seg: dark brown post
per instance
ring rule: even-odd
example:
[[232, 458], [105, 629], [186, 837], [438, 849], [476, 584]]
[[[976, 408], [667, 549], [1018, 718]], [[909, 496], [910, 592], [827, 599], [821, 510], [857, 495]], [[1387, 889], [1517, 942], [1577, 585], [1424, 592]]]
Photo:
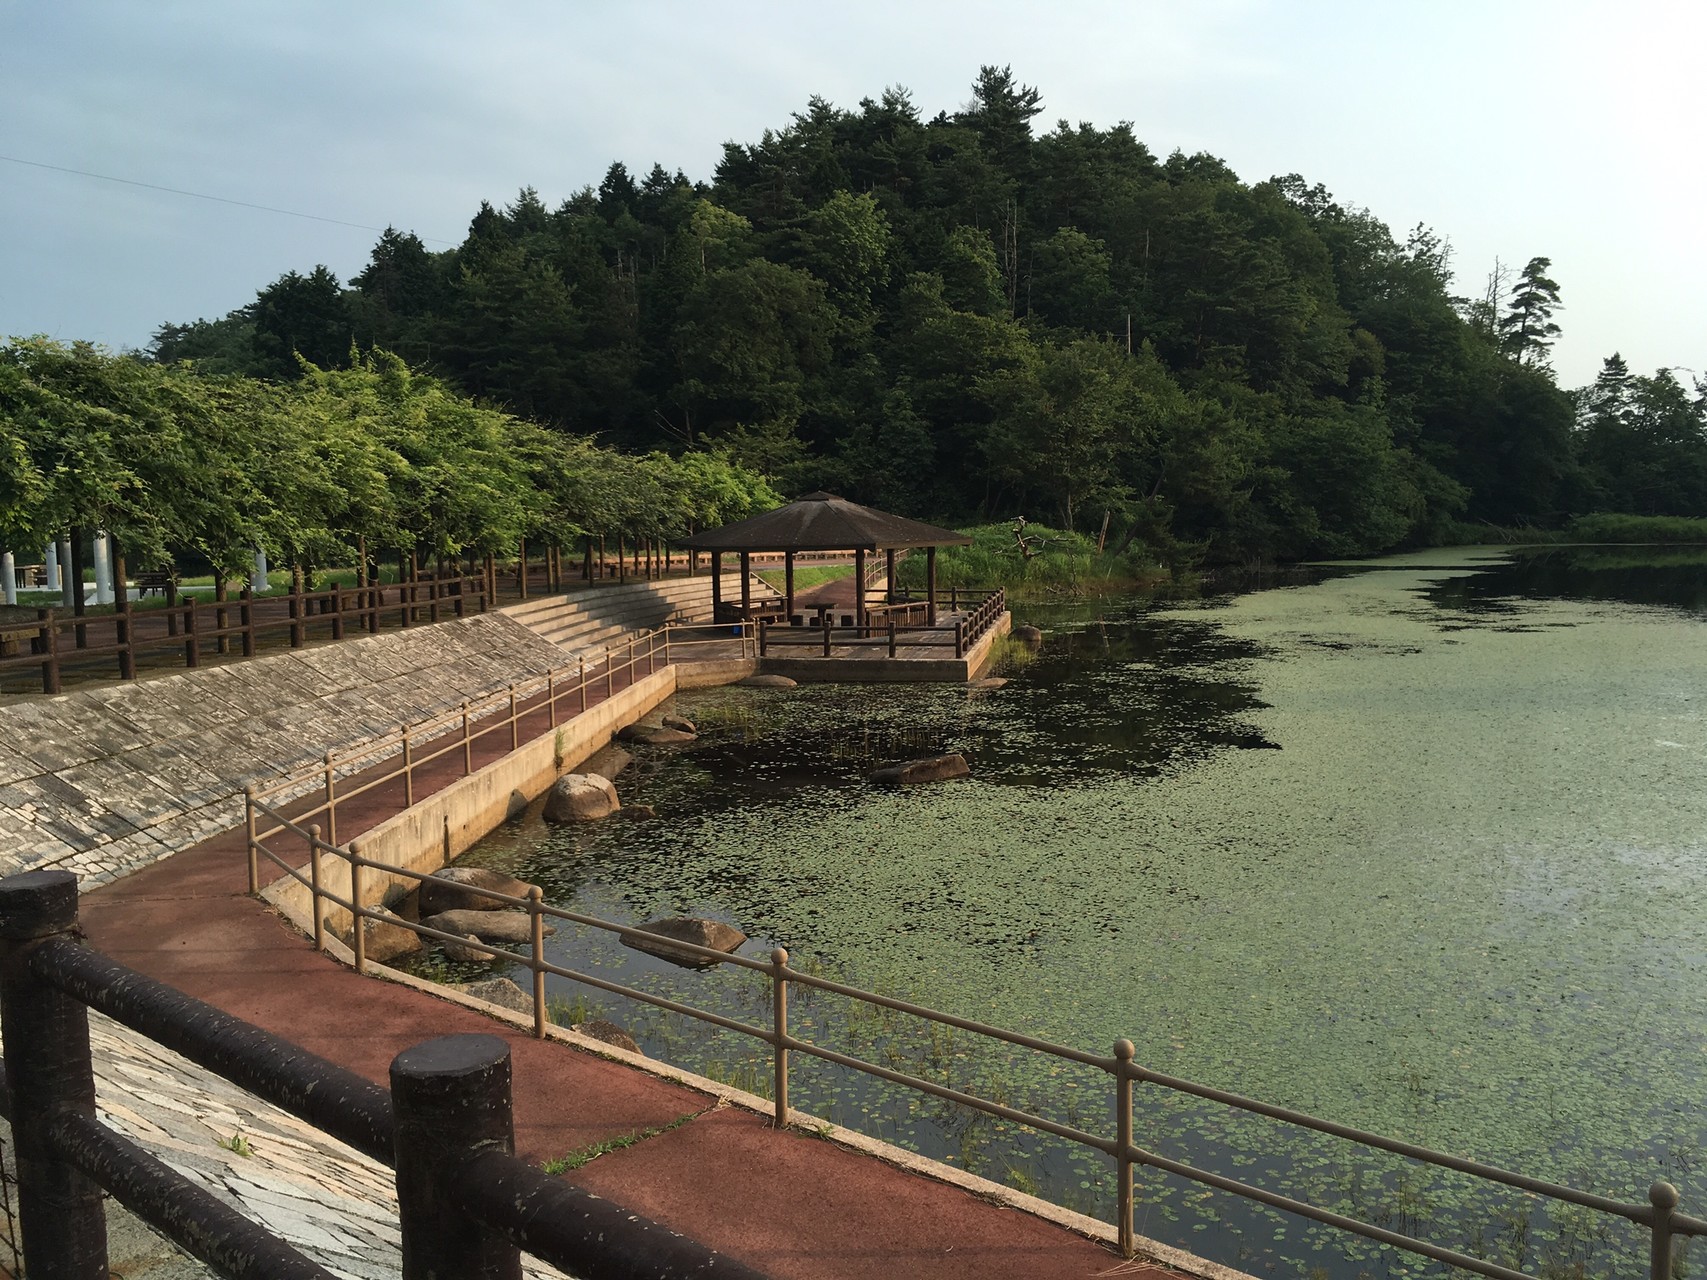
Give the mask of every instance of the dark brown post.
[[591, 534], [586, 534], [583, 552], [583, 568], [582, 575], [584, 580], [590, 584], [593, 579], [593, 540]]
[[721, 563], [722, 551], [712, 551], [710, 555], [711, 565], [713, 614], [712, 620], [714, 624], [719, 620], [718, 616], [722, 602]]
[[937, 548], [932, 546], [927, 549], [927, 623], [931, 626], [937, 625], [937, 585], [936, 570]]
[[179, 629], [177, 610], [179, 599], [175, 569], [169, 566], [166, 570], [167, 576], [164, 589], [168, 635], [174, 637], [178, 635]]
[[456, 1205], [452, 1188], [463, 1165], [476, 1155], [491, 1151], [514, 1154], [510, 1051], [503, 1041], [489, 1034], [439, 1037], [407, 1049], [391, 1062], [390, 1077], [395, 1119], [396, 1182], [402, 1231], [402, 1273], [405, 1280], [440, 1280], [448, 1275], [476, 1280], [520, 1280], [520, 1251], [501, 1236], [480, 1226]]
[[885, 599], [887, 604], [892, 605], [896, 602], [895, 586], [896, 552], [893, 548], [885, 549], [886, 565], [886, 594]]
[[617, 536], [617, 553], [618, 583], [626, 583], [627, 568], [624, 536], [620, 531]]
[[855, 591], [854, 622], [856, 629], [865, 625], [865, 587], [864, 583], [865, 563], [865, 550], [858, 547], [855, 551]]
[[302, 647], [304, 639], [304, 630], [302, 618], [304, 599], [302, 592], [304, 580], [300, 563], [292, 565], [291, 590], [288, 600], [288, 611], [290, 620], [289, 639], [290, 647], [294, 649]]
[[740, 551], [741, 590], [741, 601], [743, 621], [750, 620], [751, 612], [751, 557], [749, 551]]
[[240, 593], [239, 617], [242, 630], [242, 643], [243, 657], [254, 657], [256, 650], [256, 626], [254, 612], [252, 589], [246, 586]]
[[185, 609], [185, 642], [184, 646], [186, 666], [191, 669], [199, 667], [200, 646], [199, 641], [199, 628], [195, 597], [187, 597]]
[[606, 547], [606, 539], [605, 534], [601, 533], [598, 539], [598, 576], [602, 582], [608, 575]]
[[[86, 606], [83, 578], [84, 566], [82, 544], [84, 530], [80, 528], [72, 528], [70, 541], [73, 614], [77, 621], [75, 628], [75, 648], [80, 649], [87, 648], [87, 636], [86, 627], [81, 620], [85, 614]], [[62, 575], [66, 572], [62, 566]]]
[[344, 599], [340, 583], [334, 583], [331, 588], [332, 636], [334, 640], [341, 640], [344, 636]]
[[133, 680], [136, 676], [135, 657], [132, 646], [132, 619], [126, 579], [126, 564], [117, 536], [109, 535], [110, 560], [115, 604], [115, 641], [118, 648], [120, 679]]
[[786, 551], [785, 556], [785, 610], [789, 621], [792, 622], [795, 608], [794, 564], [794, 551]]
[[101, 1187], [54, 1153], [46, 1131], [59, 1111], [73, 1111], [95, 1121], [95, 1097], [86, 1007], [37, 978], [29, 971], [29, 955], [46, 940], [77, 935], [77, 879], [71, 872], [54, 870], [20, 874], [0, 880], [0, 1023], [4, 1030], [6, 1074], [12, 1097], [12, 1123], [19, 1168], [19, 1213], [23, 1248], [31, 1275], [56, 1280], [106, 1280], [109, 1274]]
[[528, 567], [526, 538], [519, 539], [518, 584], [520, 596], [524, 600], [528, 598]]
[[214, 573], [214, 589], [216, 628], [217, 632], [216, 649], [219, 654], [226, 654], [229, 650], [229, 637], [225, 634], [229, 620], [228, 610], [221, 607], [228, 597], [228, 591], [225, 576], [222, 570], [216, 567]]
[[42, 672], [44, 694], [58, 694], [61, 690], [61, 678], [59, 666], [59, 629], [52, 609], [38, 609], [38, 619], [42, 620], [39, 644], [44, 657]]

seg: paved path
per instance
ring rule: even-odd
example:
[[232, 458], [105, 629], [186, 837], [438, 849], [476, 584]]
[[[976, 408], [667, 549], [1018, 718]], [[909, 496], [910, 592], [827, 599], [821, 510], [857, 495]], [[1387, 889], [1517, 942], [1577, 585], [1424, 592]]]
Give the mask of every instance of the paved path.
[[[242, 832], [233, 830], [86, 895], [82, 915], [92, 941], [115, 958], [381, 1083], [396, 1052], [429, 1036], [465, 1031], [504, 1035], [514, 1054], [518, 1154], [535, 1163], [637, 1132], [676, 1124], [673, 1129], [592, 1161], [570, 1175], [578, 1183], [779, 1277], [1082, 1277], [1105, 1274], [1162, 1276], [1160, 1269], [1123, 1264], [1105, 1248], [1060, 1226], [802, 1132], [776, 1130], [764, 1117], [717, 1103], [707, 1094], [562, 1044], [536, 1041], [522, 1031], [413, 988], [359, 976], [313, 948], [263, 904], [247, 896]], [[341, 835], [356, 835], [390, 812], [397, 802], [376, 791], [363, 811], [340, 809]], [[458, 760], [438, 778], [418, 781], [418, 795], [461, 772]]]

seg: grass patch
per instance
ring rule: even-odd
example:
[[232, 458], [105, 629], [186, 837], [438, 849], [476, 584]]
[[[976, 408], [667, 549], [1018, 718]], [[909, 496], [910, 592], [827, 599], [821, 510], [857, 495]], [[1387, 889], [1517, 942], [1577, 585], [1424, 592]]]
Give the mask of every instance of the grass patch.
[[549, 1176], [557, 1176], [582, 1167], [601, 1156], [629, 1148], [679, 1128], [716, 1107], [715, 1106], [682, 1115], [665, 1125], [635, 1131], [576, 1150], [563, 1156], [542, 1162], [540, 1170]]
[[1024, 670], [1034, 664], [1038, 657], [1038, 650], [1032, 645], [1016, 639], [1011, 634], [998, 637], [991, 645], [990, 671], [1007, 674]]
[[584, 997], [578, 994], [571, 998], [566, 998], [560, 995], [547, 996], [546, 1012], [547, 1020], [559, 1026], [575, 1027], [589, 1020], [595, 1012]]
[[[1025, 527], [1026, 546], [1022, 550], [1012, 523], [997, 523], [960, 530], [975, 539], [970, 547], [942, 547], [937, 556], [938, 587], [983, 588], [1005, 587], [1011, 599], [1022, 601], [1088, 597], [1124, 593], [1167, 580], [1170, 575], [1148, 547], [1135, 545], [1121, 554], [1098, 552], [1091, 537], [1032, 524]], [[925, 557], [914, 554], [901, 563], [896, 576], [900, 585], [922, 591], [925, 585]]]
[[[825, 564], [797, 565], [794, 574], [794, 585], [797, 593], [834, 581], [853, 576], [854, 568], [853, 564]], [[786, 590], [786, 575], [784, 569], [779, 567], [757, 571], [757, 576], [779, 594]]]
[[1565, 535], [1574, 541], [1605, 543], [1707, 543], [1707, 517], [1645, 516], [1614, 513], [1597, 513], [1572, 519], [1566, 527]]

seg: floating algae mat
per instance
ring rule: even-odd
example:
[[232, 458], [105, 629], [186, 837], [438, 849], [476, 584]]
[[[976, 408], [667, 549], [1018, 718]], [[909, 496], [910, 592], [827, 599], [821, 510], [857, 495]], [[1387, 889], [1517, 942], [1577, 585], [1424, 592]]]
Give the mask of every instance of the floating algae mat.
[[[732, 920], [749, 934], [748, 955], [786, 945], [795, 964], [843, 981], [1099, 1053], [1129, 1036], [1142, 1062], [1169, 1073], [1633, 1202], [1660, 1176], [1679, 1184], [1686, 1212], [1707, 1212], [1707, 612], [1707, 568], [1699, 554], [1589, 547], [1518, 556], [1473, 548], [1322, 567], [1297, 582], [1166, 610], [1138, 600], [1031, 612], [1049, 634], [1041, 655], [1002, 689], [863, 687], [699, 691], [677, 702], [704, 735], [689, 749], [643, 757], [619, 782], [626, 802], [656, 805], [657, 820], [554, 832], [528, 823], [495, 837], [472, 856], [544, 883], [550, 900], [627, 923], [681, 911]], [[1633, 1227], [1140, 1086], [1135, 1139], [1151, 1150], [1544, 1275], [1645, 1275], [1646, 1241]], [[1114, 1181], [1107, 1158], [796, 1055], [793, 1105], [1108, 1219]], [[796, 1034], [1099, 1132], [1111, 1132], [1112, 1090], [1102, 1074], [800, 991], [791, 1008]], [[1176, 1179], [1140, 1173], [1139, 1230], [1261, 1275], [1445, 1275], [1443, 1268]], [[763, 1025], [768, 988], [735, 969], [690, 974], [568, 927], [551, 940], [560, 960]], [[763, 1044], [567, 984], [655, 1055], [760, 1092], [769, 1088]], [[967, 754], [972, 780], [902, 792], [863, 781], [876, 764], [945, 749]]]

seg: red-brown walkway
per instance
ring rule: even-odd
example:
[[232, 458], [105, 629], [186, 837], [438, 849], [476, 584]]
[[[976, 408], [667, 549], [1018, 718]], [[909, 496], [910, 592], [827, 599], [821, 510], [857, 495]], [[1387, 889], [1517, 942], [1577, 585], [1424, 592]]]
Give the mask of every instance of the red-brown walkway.
[[[736, 1108], [707, 1109], [710, 1099], [691, 1089], [562, 1044], [534, 1040], [526, 1033], [415, 989], [358, 975], [321, 953], [263, 904], [247, 895], [243, 831], [234, 830], [85, 896], [81, 910], [90, 939], [119, 961], [299, 1043], [307, 1049], [384, 1084], [395, 1053], [430, 1036], [464, 1031], [503, 1035], [513, 1051], [518, 1155], [535, 1163], [693, 1115], [670, 1131], [592, 1161], [569, 1175], [577, 1183], [780, 1278], [937, 1277], [985, 1280], [993, 1277], [1164, 1276], [1162, 1269], [1124, 1264], [1111, 1251], [1062, 1227], [795, 1130], [779, 1132], [764, 1118]], [[339, 813], [340, 838], [349, 839], [397, 810], [400, 788], [383, 786]], [[445, 785], [462, 773], [460, 751], [417, 775], [418, 796]], [[495, 733], [482, 757], [498, 751]]]

